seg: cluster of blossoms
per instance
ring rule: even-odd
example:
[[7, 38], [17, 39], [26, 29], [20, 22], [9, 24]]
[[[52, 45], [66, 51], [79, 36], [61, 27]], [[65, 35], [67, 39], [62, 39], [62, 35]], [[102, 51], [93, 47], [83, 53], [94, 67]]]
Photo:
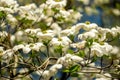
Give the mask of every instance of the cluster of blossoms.
[[[5, 69], [7, 65], [3, 63], [9, 64], [8, 67], [14, 66], [16, 69], [22, 65], [29, 67], [28, 70], [27, 75], [29, 73], [29, 69], [30, 67], [30, 72], [37, 71], [35, 72], [41, 76], [42, 76], [43, 80], [48, 80], [53, 76], [56, 74], [59, 69], [68, 69], [77, 64], [77, 68], [80, 67], [82, 68], [78, 72], [83, 71], [81, 70], [85, 68], [90, 69], [86, 66], [92, 67], [90, 66], [100, 69], [101, 65], [99, 65], [95, 66], [97, 61], [93, 61], [94, 57], [100, 58], [106, 56], [107, 56], [112, 60], [114, 65], [116, 69], [113, 71], [117, 71], [120, 66], [119, 61], [120, 55], [120, 51], [119, 47], [114, 45], [110, 42], [114, 41], [114, 39], [118, 39], [119, 41], [120, 31], [120, 27], [115, 27], [110, 29], [104, 28], [99, 27], [97, 24], [93, 23], [80, 23], [73, 25], [73, 23], [75, 23], [81, 18], [81, 14], [78, 12], [71, 9], [65, 9], [66, 3], [67, 5], [67, 0], [48, 0], [44, 3], [37, 7], [34, 3], [23, 6], [19, 6], [19, 4], [14, 0], [0, 0], [0, 32], [0, 61], [2, 66], [3, 74], [6, 70]], [[49, 63], [43, 66], [47, 66], [45, 69], [43, 68], [39, 70], [36, 67], [42, 66], [45, 61], [50, 57], [54, 57], [58, 59], [57, 60], [53, 65], [49, 67], [48, 65]], [[19, 71], [14, 72], [14, 68], [13, 71], [13, 76], [8, 76], [13, 78], [20, 75]], [[79, 30], [83, 30], [83, 33], [79, 34]], [[78, 41], [74, 41], [76, 37]], [[77, 72], [77, 69], [74, 70]], [[107, 71], [106, 72], [103, 71], [105, 74]], [[115, 58], [111, 57], [114, 56]]]

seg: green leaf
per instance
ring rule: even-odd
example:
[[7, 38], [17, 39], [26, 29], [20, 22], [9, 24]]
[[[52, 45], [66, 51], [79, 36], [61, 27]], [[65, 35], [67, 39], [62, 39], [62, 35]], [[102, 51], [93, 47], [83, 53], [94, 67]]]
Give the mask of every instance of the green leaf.
[[44, 22], [38, 22], [35, 24], [39, 24], [37, 25], [42, 29], [40, 30], [44, 31], [50, 28], [51, 27], [47, 26], [48, 25]]
[[91, 61], [92, 62], [93, 62], [97, 61], [98, 57], [96, 56], [94, 56]]
[[6, 16], [5, 12], [1, 11], [0, 12], [0, 19], [5, 18], [3, 17], [7, 17]]
[[86, 46], [89, 47], [92, 45], [94, 40], [93, 39], [89, 39], [88, 37], [87, 41]]
[[80, 68], [80, 66], [79, 65], [75, 65], [73, 66], [69, 69], [71, 73], [72, 72], [75, 72], [79, 70]]
[[74, 77], [78, 77], [80, 75], [77, 73], [72, 73], [71, 76]]
[[60, 11], [56, 8], [52, 8], [52, 10], [56, 13], [58, 13]]
[[65, 69], [65, 70], [62, 71], [68, 73], [71, 71], [69, 69]]
[[71, 41], [74, 41], [74, 35], [70, 35], [69, 37]]
[[63, 46], [59, 45], [60, 46], [56, 46], [54, 50], [56, 53], [62, 53], [62, 50]]
[[80, 50], [78, 54], [78, 56], [83, 57], [85, 56], [85, 54], [84, 50]]
[[21, 22], [26, 23], [32, 23], [33, 20], [29, 20], [25, 18], [21, 19]]
[[26, 18], [21, 18], [23, 19], [19, 19], [19, 21], [22, 27], [22, 29], [25, 29], [32, 26], [33, 20], [30, 20]]
[[78, 65], [74, 65], [70, 67], [71, 68], [65, 69], [62, 71], [68, 73], [73, 73], [78, 71], [79, 69], [80, 71], [80, 66]]
[[118, 3], [115, 4], [115, 5], [117, 9], [120, 9], [120, 4]]
[[73, 54], [74, 52], [74, 50], [69, 49], [68, 48], [67, 53]]
[[66, 19], [62, 16], [58, 17], [57, 20], [61, 22], [65, 20]]

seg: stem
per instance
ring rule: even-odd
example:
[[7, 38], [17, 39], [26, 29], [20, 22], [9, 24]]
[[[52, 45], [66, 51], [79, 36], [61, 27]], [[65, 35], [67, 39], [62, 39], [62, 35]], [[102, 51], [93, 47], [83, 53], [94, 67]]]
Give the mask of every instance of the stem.
[[47, 56], [49, 57], [50, 56], [49, 53], [49, 45], [48, 44], [46, 45], [47, 49]]
[[2, 75], [1, 71], [2, 73], [1, 67], [2, 69], [1, 58], [0, 56], [0, 79]]
[[90, 59], [91, 49], [90, 47], [89, 49], [88, 56], [88, 60], [86, 64], [86, 65], [89, 64]]
[[16, 69], [18, 65], [17, 62], [18, 64], [18, 57], [15, 53], [14, 57], [15, 61], [14, 60], [14, 65], [15, 69], [13, 69], [13, 75], [15, 75], [17, 71], [17, 69]]
[[101, 57], [100, 62], [101, 60], [100, 67], [101, 65], [100, 74], [102, 72], [103, 66], [103, 57]]

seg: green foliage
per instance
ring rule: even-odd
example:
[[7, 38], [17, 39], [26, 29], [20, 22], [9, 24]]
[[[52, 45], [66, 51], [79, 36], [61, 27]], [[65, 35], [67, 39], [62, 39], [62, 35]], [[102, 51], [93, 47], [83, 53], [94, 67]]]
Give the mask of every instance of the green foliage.
[[77, 73], [71, 73], [71, 76], [74, 77], [78, 77], [80, 75]]
[[119, 10], [120, 8], [120, 4], [118, 3], [116, 3], [116, 6]]
[[67, 53], [74, 54], [74, 50], [69, 49], [68, 48]]
[[62, 53], [62, 50], [63, 46], [61, 45], [57, 46], [56, 46], [54, 50], [56, 54], [57, 53]]
[[58, 16], [60, 17], [57, 17], [57, 21], [60, 22], [62, 22], [66, 19], [62, 16]]
[[60, 11], [56, 8], [52, 8], [52, 10], [56, 13], [58, 13]]
[[86, 44], [86, 46], [90, 48], [92, 44], [94, 41], [94, 39], [89, 39], [88, 37]]
[[85, 53], [84, 50], [80, 50], [77, 55], [81, 57], [85, 57]]
[[36, 26], [37, 24], [39, 28], [40, 27], [41, 30], [44, 31], [50, 28], [51, 27], [47, 26], [48, 25], [44, 22], [42, 21], [40, 22], [36, 22]]
[[74, 35], [70, 35], [69, 38], [70, 40], [74, 42]]
[[5, 12], [1, 11], [0, 12], [0, 19], [7, 17], [6, 16]]
[[68, 73], [73, 73], [79, 71], [80, 70], [80, 66], [78, 65], [74, 65], [70, 67], [71, 68], [65, 69], [62, 71]]
[[98, 58], [99, 57], [95, 56], [91, 58], [91, 62], [96, 62]]
[[30, 20], [26, 18], [23, 18], [18, 21], [23, 25], [21, 25], [22, 29], [24, 29], [32, 27], [33, 20]]

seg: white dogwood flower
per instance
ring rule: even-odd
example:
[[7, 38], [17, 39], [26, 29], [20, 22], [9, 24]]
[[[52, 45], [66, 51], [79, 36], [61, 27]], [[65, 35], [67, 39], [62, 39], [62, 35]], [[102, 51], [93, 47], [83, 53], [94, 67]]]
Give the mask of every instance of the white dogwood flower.
[[112, 29], [111, 27], [111, 33], [113, 37], [114, 35], [114, 37], [118, 35], [119, 31], [119, 29], [113, 27]]
[[12, 26], [10, 27], [15, 27], [18, 23], [17, 19], [12, 15], [10, 14], [9, 13], [6, 17], [6, 18], [8, 21], [8, 23]]
[[77, 62], [79, 62], [83, 60], [83, 58], [75, 55], [74, 55], [70, 58], [74, 61]]
[[83, 23], [78, 23], [77, 26], [79, 26], [79, 27], [84, 29], [84, 30], [88, 31], [92, 29], [95, 29], [99, 26], [97, 24], [93, 23], [89, 24]]
[[115, 54], [119, 53], [120, 49], [119, 47], [115, 46], [113, 46], [111, 53], [111, 54]]
[[18, 7], [17, 1], [15, 0], [0, 0], [0, 6], [5, 6], [14, 7]]
[[104, 54], [106, 55], [110, 55], [108, 54], [112, 51], [113, 47], [107, 43], [103, 43], [105, 44], [101, 46]]
[[47, 0], [46, 3], [48, 5], [50, 6], [48, 7], [55, 8], [53, 7], [60, 8], [65, 7], [67, 2], [67, 0], [57, 0], [59, 1], [55, 0]]
[[58, 69], [61, 69], [62, 68], [62, 64], [55, 64], [51, 67], [49, 68], [51, 69], [49, 69], [51, 73], [52, 75], [53, 73], [53, 75], [57, 73]]
[[55, 34], [59, 36], [61, 31], [61, 28], [57, 23], [53, 23], [50, 27], [52, 28]]
[[89, 38], [93, 38], [97, 39], [98, 37], [98, 31], [94, 29], [93, 29], [89, 31], [78, 35], [78, 38], [84, 40], [88, 39]]
[[29, 48], [36, 51], [42, 50], [42, 49], [46, 46], [42, 44], [44, 43], [39, 42], [38, 43], [32, 44], [33, 43], [29, 44]]
[[23, 40], [24, 31], [23, 33], [23, 31], [19, 31], [15, 33], [15, 39], [19, 41], [22, 40]]
[[15, 52], [19, 50], [20, 49], [24, 48], [24, 45], [22, 44], [18, 45], [17, 45], [13, 47], [13, 51], [15, 51]]
[[26, 54], [30, 52], [31, 50], [29, 46], [30, 45], [25, 45], [22, 49], [24, 54], [25, 52]]
[[36, 34], [36, 33], [41, 31], [41, 29], [39, 28], [35, 29], [27, 29], [26, 28], [25, 33], [30, 34]]
[[68, 45], [72, 42], [71, 41], [68, 37], [64, 36], [65, 37], [56, 38], [52, 38], [51, 42], [50, 40], [50, 45], [60, 45], [65, 46], [63, 45]]
[[73, 33], [75, 32], [71, 30], [73, 29], [65, 29], [61, 31], [60, 34], [62, 36], [67, 36], [75, 34]]
[[52, 30], [45, 30], [47, 31], [39, 32], [37, 33], [37, 37], [41, 40], [49, 40], [53, 38], [54, 36], [54, 31]]
[[103, 56], [104, 54], [104, 53], [100, 44], [95, 42], [93, 42], [93, 45], [91, 47], [92, 56], [97, 55], [99, 57]]
[[2, 56], [3, 55], [4, 47], [1, 47], [0, 45], [0, 56]]
[[96, 56], [100, 57], [104, 55], [109, 55], [112, 50], [113, 47], [107, 43], [105, 43], [102, 45], [98, 44], [100, 43], [93, 42], [92, 47], [91, 45], [91, 49], [92, 55], [98, 55]]
[[70, 46], [74, 48], [78, 48], [81, 49], [85, 47], [86, 43], [86, 41], [81, 41], [81, 42], [70, 44]]
[[2, 59], [7, 59], [11, 58], [14, 53], [12, 49], [7, 49], [9, 50], [5, 50], [3, 53]]

